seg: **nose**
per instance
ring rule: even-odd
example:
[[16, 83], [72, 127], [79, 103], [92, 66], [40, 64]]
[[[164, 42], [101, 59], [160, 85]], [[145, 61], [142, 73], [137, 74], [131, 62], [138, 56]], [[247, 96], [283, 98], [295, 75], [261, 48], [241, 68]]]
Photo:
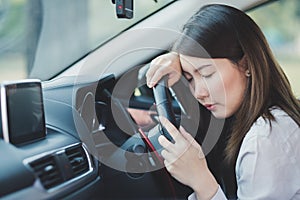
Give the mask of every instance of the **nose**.
[[204, 80], [198, 80], [200, 81], [196, 81], [194, 87], [194, 95], [196, 99], [203, 100], [208, 97], [209, 97], [209, 91], [207, 85]]

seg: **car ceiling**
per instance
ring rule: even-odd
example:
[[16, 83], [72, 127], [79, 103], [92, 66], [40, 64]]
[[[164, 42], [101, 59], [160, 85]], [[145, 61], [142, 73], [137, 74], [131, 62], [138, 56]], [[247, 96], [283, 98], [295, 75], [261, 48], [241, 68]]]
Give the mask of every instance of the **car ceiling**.
[[[242, 10], [246, 10], [268, 1], [266, 0], [224, 0], [214, 1], [200, 0], [194, 1], [180, 0], [173, 3], [159, 12], [156, 13], [137, 24], [114, 38], [91, 53], [81, 60], [56, 77], [60, 79], [66, 76], [75, 76], [88, 77], [88, 81], [98, 80], [107, 74], [113, 73], [117, 77], [132, 67], [144, 63], [149, 62], [150, 59], [167, 50], [178, 35], [182, 26], [194, 12], [204, 5], [214, 3], [227, 4], [238, 8]], [[174, 12], [175, 9], [178, 12]]]

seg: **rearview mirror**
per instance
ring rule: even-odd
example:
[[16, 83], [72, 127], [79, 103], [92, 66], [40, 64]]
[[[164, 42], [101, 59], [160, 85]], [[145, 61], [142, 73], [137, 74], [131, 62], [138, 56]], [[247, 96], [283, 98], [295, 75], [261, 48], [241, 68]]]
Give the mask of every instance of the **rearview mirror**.
[[115, 4], [116, 4], [116, 13], [118, 18], [125, 18], [129, 19], [133, 18], [133, 0], [112, 0], [112, 3]]

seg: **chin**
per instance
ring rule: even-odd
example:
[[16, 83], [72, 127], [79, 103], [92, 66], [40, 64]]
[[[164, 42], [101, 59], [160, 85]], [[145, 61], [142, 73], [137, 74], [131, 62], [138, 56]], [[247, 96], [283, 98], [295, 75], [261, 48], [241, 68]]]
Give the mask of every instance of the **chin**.
[[226, 117], [226, 115], [222, 114], [213, 113], [212, 111], [213, 116], [218, 119], [225, 119]]
[[230, 113], [229, 113], [223, 110], [224, 111], [213, 111], [211, 112], [214, 117], [218, 119], [224, 119], [232, 116], [234, 114]]

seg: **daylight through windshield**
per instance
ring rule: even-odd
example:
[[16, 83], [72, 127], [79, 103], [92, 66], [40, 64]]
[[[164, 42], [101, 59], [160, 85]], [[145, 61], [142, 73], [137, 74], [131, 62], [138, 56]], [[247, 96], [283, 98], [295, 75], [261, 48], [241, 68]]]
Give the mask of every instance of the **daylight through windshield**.
[[133, 19], [119, 19], [116, 17], [115, 6], [111, 0], [66, 0], [62, 1], [58, 0], [0, 0], [0, 81], [21, 79], [26, 78], [37, 78], [46, 80], [56, 75], [89, 52], [135, 23], [173, 1], [174, 0], [160, 0], [156, 1], [152, 0], [134, 1], [134, 15]]

